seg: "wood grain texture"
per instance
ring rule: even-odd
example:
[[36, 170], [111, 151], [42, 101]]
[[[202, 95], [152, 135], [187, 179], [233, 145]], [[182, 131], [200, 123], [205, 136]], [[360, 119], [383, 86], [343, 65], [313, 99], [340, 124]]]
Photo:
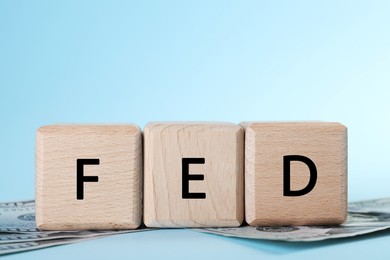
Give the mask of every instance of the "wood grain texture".
[[[244, 140], [243, 129], [237, 125], [226, 123], [149, 123], [144, 130], [144, 221], [146, 226], [151, 227], [230, 227], [239, 226], [242, 222], [244, 217], [243, 178], [243, 144]], [[189, 188], [190, 192], [206, 192], [206, 199], [182, 199], [182, 158], [201, 157], [205, 158], [205, 164], [190, 165], [190, 174], [204, 174], [204, 181], [190, 181]]]
[[[347, 212], [347, 128], [339, 123], [314, 122], [310, 123], [275, 123], [245, 122], [241, 124], [245, 129], [245, 206], [246, 222], [253, 226], [276, 225], [307, 225], [340, 224], [346, 220]], [[317, 182], [312, 191], [305, 195], [296, 197], [283, 196], [283, 159], [284, 155], [302, 155], [308, 157], [315, 163], [317, 170]], [[309, 168], [302, 162], [291, 162], [291, 190], [299, 190], [305, 187], [309, 180]]]
[[[142, 206], [142, 133], [136, 125], [54, 125], [38, 128], [36, 138], [36, 223], [39, 228], [45, 230], [71, 230], [94, 229], [131, 229], [136, 228], [141, 224]], [[77, 174], [76, 165], [77, 159], [99, 158], [100, 165], [84, 165], [84, 176], [98, 176], [99, 182], [84, 182], [84, 200], [77, 200], [76, 193], [76, 178]]]

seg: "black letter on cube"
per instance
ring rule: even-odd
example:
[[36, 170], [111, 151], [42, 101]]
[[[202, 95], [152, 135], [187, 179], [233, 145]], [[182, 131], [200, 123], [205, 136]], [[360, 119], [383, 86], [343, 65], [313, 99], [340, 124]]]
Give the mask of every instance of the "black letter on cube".
[[[299, 155], [288, 155], [283, 157], [283, 166], [284, 182], [283, 186], [284, 190], [284, 196], [301, 196], [306, 194], [310, 192], [314, 187], [316, 183], [317, 179], [317, 170], [315, 165], [313, 161], [307, 157]], [[309, 182], [306, 187], [300, 190], [298, 190], [292, 191], [291, 188], [290, 183], [291, 185], [290, 178], [290, 162], [292, 161], [299, 161], [305, 163], [308, 167], [310, 171], [310, 177]]]
[[189, 181], [192, 180], [204, 180], [204, 175], [200, 174], [189, 174], [189, 164], [204, 164], [206, 159], [202, 158], [182, 158], [182, 198], [185, 199], [205, 199], [206, 197], [206, 193], [190, 193], [189, 190]]
[[99, 165], [100, 161], [99, 159], [77, 159], [77, 200], [83, 200], [84, 198], [84, 182], [98, 182], [98, 176], [84, 176], [84, 165]]

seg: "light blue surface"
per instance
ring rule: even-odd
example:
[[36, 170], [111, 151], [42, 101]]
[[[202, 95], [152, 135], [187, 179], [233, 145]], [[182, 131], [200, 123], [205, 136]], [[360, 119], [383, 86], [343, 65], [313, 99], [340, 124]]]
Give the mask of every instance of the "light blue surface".
[[113, 236], [69, 245], [61, 246], [6, 256], [7, 259], [111, 259], [205, 259], [296, 259], [378, 259], [389, 259], [390, 254], [387, 249], [390, 241], [390, 232], [386, 231], [378, 234], [365, 236], [358, 239], [347, 239], [310, 243], [272, 242], [233, 238], [228, 238], [212, 235], [199, 233], [188, 230], [168, 230], [163, 230]]
[[[56, 123], [110, 123], [133, 122], [143, 127], [148, 121], [163, 120], [210, 120], [238, 122], [246, 120], [318, 120], [342, 122], [349, 127], [349, 200], [356, 200], [390, 196], [389, 188], [390, 178], [388, 167], [390, 92], [390, 2], [384, 1], [194, 1], [0, 1], [0, 193], [0, 201], [34, 198], [34, 145], [35, 131], [40, 125]], [[129, 235], [40, 251], [19, 256], [85, 256], [93, 251], [98, 256], [104, 256], [106, 251], [100, 245], [106, 245], [119, 256], [133, 258], [156, 255], [167, 258], [173, 254], [185, 256], [206, 256], [205, 252], [217, 253], [223, 250], [228, 258], [263, 255], [270, 256], [336, 256], [341, 253], [363, 256], [371, 250], [385, 254], [389, 240], [385, 235], [344, 243], [300, 248], [284, 254], [285, 247], [274, 243], [224, 239], [181, 231], [159, 232]], [[129, 244], [126, 249], [118, 245]]]

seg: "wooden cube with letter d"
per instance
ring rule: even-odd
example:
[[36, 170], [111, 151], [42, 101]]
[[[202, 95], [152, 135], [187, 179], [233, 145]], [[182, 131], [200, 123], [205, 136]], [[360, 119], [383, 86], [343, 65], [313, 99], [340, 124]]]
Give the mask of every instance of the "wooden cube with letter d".
[[243, 166], [244, 136], [243, 129], [237, 125], [226, 123], [149, 123], [144, 130], [144, 221], [146, 226], [151, 227], [233, 227], [240, 226], [244, 218], [243, 177]]
[[246, 221], [253, 226], [286, 225], [317, 225], [340, 224], [346, 220], [347, 212], [347, 128], [339, 123], [313, 122], [301, 123], [279, 123], [247, 122], [241, 124], [245, 129], [245, 207]]

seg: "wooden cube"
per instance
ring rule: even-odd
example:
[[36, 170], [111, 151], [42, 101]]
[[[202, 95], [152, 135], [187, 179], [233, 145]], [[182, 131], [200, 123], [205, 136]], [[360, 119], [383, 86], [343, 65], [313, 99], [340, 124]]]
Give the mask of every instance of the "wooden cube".
[[142, 213], [142, 135], [140, 129], [134, 125], [55, 125], [38, 128], [36, 138], [36, 222], [38, 227], [44, 230], [114, 229], [134, 229], [140, 225]]
[[347, 128], [339, 123], [314, 122], [310, 123], [270, 123], [248, 122], [240, 124], [245, 128], [245, 210], [247, 223], [253, 226], [284, 225], [316, 225], [339, 224], [346, 220], [347, 212]]
[[242, 223], [244, 214], [243, 182], [243, 145], [244, 140], [243, 129], [237, 125], [226, 123], [149, 123], [144, 130], [144, 141], [145, 145], [144, 162], [144, 224], [149, 227], [233, 227], [238, 226]]

